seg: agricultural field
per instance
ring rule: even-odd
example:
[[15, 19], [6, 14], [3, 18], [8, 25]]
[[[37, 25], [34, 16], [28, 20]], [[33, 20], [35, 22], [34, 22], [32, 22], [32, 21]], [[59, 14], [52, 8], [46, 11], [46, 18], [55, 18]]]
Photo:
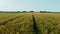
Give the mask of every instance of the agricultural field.
[[60, 34], [60, 14], [50, 13], [0, 13], [0, 34]]

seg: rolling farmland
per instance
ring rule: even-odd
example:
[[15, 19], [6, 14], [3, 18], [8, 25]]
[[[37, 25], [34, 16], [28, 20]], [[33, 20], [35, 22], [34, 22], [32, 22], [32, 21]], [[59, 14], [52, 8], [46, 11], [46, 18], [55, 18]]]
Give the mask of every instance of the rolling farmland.
[[15, 14], [11, 13], [0, 13], [0, 34], [60, 34], [60, 14], [46, 13], [13, 13]]

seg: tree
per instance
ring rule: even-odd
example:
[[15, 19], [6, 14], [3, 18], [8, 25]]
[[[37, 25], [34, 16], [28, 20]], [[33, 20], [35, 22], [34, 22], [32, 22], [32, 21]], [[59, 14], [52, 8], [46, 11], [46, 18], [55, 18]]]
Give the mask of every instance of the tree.
[[21, 11], [16, 11], [19, 12]]
[[22, 11], [25, 13], [26, 13], [26, 11]]
[[40, 13], [47, 13], [47, 11], [40, 11]]
[[35, 11], [31, 11], [29, 12], [33, 12]]

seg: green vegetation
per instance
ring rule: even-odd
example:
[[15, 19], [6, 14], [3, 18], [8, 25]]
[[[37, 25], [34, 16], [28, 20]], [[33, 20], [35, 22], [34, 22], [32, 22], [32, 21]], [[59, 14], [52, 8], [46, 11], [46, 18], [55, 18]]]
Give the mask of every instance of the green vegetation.
[[0, 34], [60, 34], [60, 14], [50, 13], [13, 13], [15, 14], [11, 13], [0, 13]]

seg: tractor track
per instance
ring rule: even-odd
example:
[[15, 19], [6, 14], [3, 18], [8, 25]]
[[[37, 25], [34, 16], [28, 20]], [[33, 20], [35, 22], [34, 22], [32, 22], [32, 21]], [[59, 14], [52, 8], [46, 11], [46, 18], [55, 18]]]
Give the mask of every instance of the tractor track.
[[34, 34], [38, 34], [39, 31], [37, 26], [36, 21], [34, 15], [32, 15], [33, 21], [33, 26]]
[[24, 15], [22, 15], [20, 16], [18, 16], [9, 20], [2, 23], [0, 23], [0, 25], [4, 25], [11, 21], [12, 21], [22, 16]]

